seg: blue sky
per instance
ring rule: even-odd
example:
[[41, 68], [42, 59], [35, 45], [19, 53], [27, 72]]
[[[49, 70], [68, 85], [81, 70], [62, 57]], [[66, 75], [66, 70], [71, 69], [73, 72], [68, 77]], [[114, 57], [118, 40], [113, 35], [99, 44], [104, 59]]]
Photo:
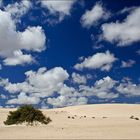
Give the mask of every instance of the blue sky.
[[32, 104], [41, 108], [60, 107], [75, 105], [101, 103], [139, 103], [140, 97], [140, 67], [140, 60], [139, 62], [140, 54], [140, 2], [136, 0], [131, 1], [125, 0], [104, 0], [100, 1], [94, 0], [64, 0], [32, 1], [0, 0], [0, 83], [0, 107], [15, 107], [24, 104]]

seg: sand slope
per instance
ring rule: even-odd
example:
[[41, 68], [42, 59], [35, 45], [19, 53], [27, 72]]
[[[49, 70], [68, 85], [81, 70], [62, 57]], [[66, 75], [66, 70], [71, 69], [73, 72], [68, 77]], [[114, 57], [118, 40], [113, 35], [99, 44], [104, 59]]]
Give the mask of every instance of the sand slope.
[[[5, 126], [3, 123], [4, 119], [5, 120], [10, 109], [0, 109], [0, 139], [53, 139], [51, 138], [60, 139], [140, 139], [140, 120], [130, 119], [131, 114], [132, 115], [140, 118], [140, 105], [124, 104], [100, 104], [96, 105], [86, 105], [69, 107], [57, 109], [53, 109], [43, 110], [43, 113], [50, 117], [53, 121], [49, 125], [33, 126], [34, 127], [22, 125], [23, 126]], [[69, 115], [71, 118], [68, 118]], [[72, 118], [73, 116], [74, 118], [73, 120]]]

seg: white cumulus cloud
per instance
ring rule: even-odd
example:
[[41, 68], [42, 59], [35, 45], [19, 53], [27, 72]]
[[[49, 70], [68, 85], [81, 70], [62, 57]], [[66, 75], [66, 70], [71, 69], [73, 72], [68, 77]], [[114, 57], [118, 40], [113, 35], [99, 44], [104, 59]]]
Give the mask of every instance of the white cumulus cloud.
[[38, 104], [40, 102], [40, 98], [36, 97], [28, 96], [24, 93], [23, 92], [19, 94], [17, 98], [11, 99], [7, 101], [7, 104]]
[[87, 104], [88, 99], [85, 97], [70, 97], [64, 96], [60, 96], [56, 98], [49, 98], [47, 99], [47, 103], [51, 104], [51, 106], [52, 104], [54, 108], [57, 107], [71, 106], [76, 105], [80, 105]]
[[102, 25], [103, 36], [103, 40], [104, 39], [112, 43], [116, 42], [118, 46], [125, 46], [133, 44], [131, 43], [139, 42], [140, 40], [140, 23], [139, 25], [140, 21], [140, 7], [138, 7], [136, 8], [130, 12], [130, 13], [123, 22], [120, 22], [116, 21], [116, 23], [107, 23]]
[[85, 58], [85, 60], [81, 63], [76, 64], [74, 67], [75, 69], [80, 70], [85, 69], [83, 68], [92, 69], [101, 69], [103, 71], [109, 71], [111, 69], [112, 65], [112, 63], [116, 61], [118, 59], [116, 58], [115, 58], [114, 54], [112, 54], [108, 51], [104, 52], [106, 53], [97, 53], [92, 56], [91, 56], [87, 58]]
[[20, 51], [16, 51], [12, 52], [14, 53], [12, 57], [10, 57], [6, 58], [3, 62], [4, 62], [4, 65], [13, 65], [24, 64], [34, 62], [34, 60], [31, 55], [24, 54], [19, 50]]
[[[24, 58], [25, 60], [25, 55], [29, 58], [29, 56], [31, 61], [31, 56], [24, 54], [24, 56], [23, 55], [22, 50], [30, 52], [32, 51], [36, 52], [40, 52], [43, 50], [45, 50], [45, 45], [46, 37], [44, 33], [44, 31], [41, 26], [33, 27], [29, 27], [22, 32], [16, 30], [16, 25], [14, 21], [11, 16], [11, 14], [5, 11], [0, 10], [0, 19], [3, 19], [1, 20], [0, 21], [0, 57], [2, 57], [4, 59], [8, 59], [8, 60], [12, 58], [17, 59], [19, 58], [18, 64], [26, 63], [24, 62], [26, 61], [21, 61], [21, 57], [18, 56], [20, 55], [14, 55], [17, 54], [17, 50], [18, 52], [19, 50], [22, 55], [22, 60]], [[5, 60], [6, 62], [8, 61], [6, 60]], [[11, 62], [10, 65], [12, 65]], [[21, 63], [19, 63], [20, 61]]]
[[30, 9], [32, 5], [32, 3], [31, 2], [27, 0], [22, 0], [24, 1], [18, 2], [20, 3], [16, 2], [12, 4], [9, 4], [4, 8], [6, 12], [10, 13], [14, 21], [16, 22], [20, 21], [20, 17], [26, 14]]
[[117, 91], [126, 96], [132, 97], [133, 96], [140, 96], [140, 84], [135, 84], [129, 81], [127, 82], [120, 83], [120, 84], [117, 88], [116, 86]]
[[37, 97], [47, 97], [51, 95], [53, 95], [53, 93], [58, 91], [62, 88], [63, 84], [63, 83], [69, 76], [67, 72], [67, 71], [60, 67], [56, 67], [50, 70], [45, 69], [47, 68], [41, 67], [43, 68], [38, 69], [38, 71], [27, 71], [25, 74], [26, 78], [24, 82], [18, 83], [12, 83], [7, 79], [1, 79], [0, 84], [0, 85], [4, 87], [4, 89], [11, 93], [19, 93], [21, 92], [28, 93]]
[[63, 1], [55, 0], [57, 1], [52, 0], [48, 0], [44, 1], [44, 0], [43, 1], [41, 0], [41, 2], [42, 6], [48, 9], [51, 15], [58, 16], [59, 16], [59, 22], [61, 22], [64, 18], [66, 16], [70, 15], [72, 7], [73, 7], [73, 4], [77, 1], [75, 0], [61, 0]]
[[120, 95], [116, 92], [115, 93], [112, 91], [118, 82], [118, 81], [113, 80], [113, 79], [108, 76], [106, 77], [104, 77], [104, 78], [97, 81], [96, 81], [94, 85], [90, 87], [91, 86], [83, 86], [85, 85], [80, 86], [80, 91], [83, 95], [84, 96], [95, 96], [101, 99], [111, 99], [116, 98]]
[[87, 80], [86, 76], [81, 75], [77, 73], [73, 72], [72, 75], [72, 79], [74, 83], [82, 84], [86, 84]]
[[90, 28], [92, 26], [96, 25], [97, 22], [102, 19], [107, 19], [109, 16], [109, 12], [107, 12], [107, 11], [101, 4], [97, 3], [92, 7], [92, 9], [91, 10], [87, 10], [84, 14], [85, 15], [82, 15], [81, 19], [81, 23], [83, 27]]

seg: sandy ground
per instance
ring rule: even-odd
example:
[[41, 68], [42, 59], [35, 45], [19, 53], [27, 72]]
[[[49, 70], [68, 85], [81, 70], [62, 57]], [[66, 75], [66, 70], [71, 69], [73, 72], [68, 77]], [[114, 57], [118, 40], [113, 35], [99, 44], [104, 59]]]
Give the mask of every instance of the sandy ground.
[[[140, 120], [130, 119], [132, 115], [136, 117], [140, 118], [140, 105], [124, 104], [99, 104], [97, 105], [86, 105], [69, 107], [57, 109], [49, 109], [43, 110], [43, 113], [50, 117], [52, 120], [52, 122], [46, 126], [45, 125], [35, 126], [27, 126], [23, 125], [6, 126], [3, 123], [4, 120], [6, 120], [7, 115], [10, 109], [0, 109], [0, 139], [140, 139]], [[67, 117], [70, 116], [70, 118]]]

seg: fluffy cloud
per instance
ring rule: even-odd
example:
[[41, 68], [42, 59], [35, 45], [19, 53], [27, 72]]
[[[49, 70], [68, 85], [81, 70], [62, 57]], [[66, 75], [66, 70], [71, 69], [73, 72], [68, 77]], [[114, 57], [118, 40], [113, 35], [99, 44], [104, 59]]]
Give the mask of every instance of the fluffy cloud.
[[72, 97], [80, 97], [83, 96], [79, 93], [78, 89], [73, 88], [75, 87], [67, 86], [65, 83], [58, 92], [60, 96], [63, 96], [71, 98]]
[[[45, 49], [45, 44], [46, 38], [43, 30], [40, 26], [34, 27], [29, 27], [22, 32], [16, 31], [16, 25], [14, 21], [12, 19], [11, 14], [5, 11], [0, 10], [0, 19], [2, 19], [4, 20], [0, 20], [0, 56], [9, 60], [10, 59], [11, 61], [11, 58], [17, 59], [20, 58], [19, 62], [18, 60], [18, 64], [20, 64], [25, 63], [25, 59], [23, 62], [23, 57], [28, 57], [28, 60], [30, 56], [29, 55], [23, 56], [22, 50], [26, 51], [30, 52], [28, 51], [40, 52]], [[22, 60], [21, 62], [21, 57], [18, 56], [20, 55], [16, 55], [19, 50], [22, 55]], [[5, 60], [6, 62], [8, 61], [6, 60]], [[21, 63], [19, 63], [20, 61]], [[10, 65], [12, 65], [11, 63]], [[15, 65], [14, 63], [13, 65]], [[31, 61], [31, 58], [30, 59]]]
[[[65, 81], [71, 79], [68, 79], [69, 75], [66, 70], [60, 67], [56, 67], [52, 69], [48, 70], [44, 67], [38, 69], [38, 71], [32, 71], [32, 70], [25, 72], [25, 77], [26, 75], [25, 81], [24, 81], [20, 83], [12, 83], [7, 79], [0, 79], [0, 86], [10, 93], [8, 97], [10, 97], [6, 104], [36, 104], [41, 103], [39, 104], [44, 104], [45, 99], [46, 101], [46, 106], [52, 105], [54, 107], [61, 107], [73, 105], [87, 104], [90, 99], [97, 99], [106, 100], [106, 101], [118, 98], [121, 93], [125, 96], [139, 96], [140, 94], [140, 85], [137, 85], [133, 83], [125, 78], [121, 81], [117, 81], [108, 76], [104, 77], [103, 78], [96, 81], [95, 82], [92, 86], [86, 85], [85, 81], [81, 83], [81, 81], [79, 84], [79, 80], [75, 79], [78, 84], [75, 88], [75, 86], [70, 86], [68, 83], [71, 81]], [[43, 102], [41, 102], [41, 98], [44, 98]], [[74, 75], [76, 74], [77, 77], [77, 72]], [[88, 78], [85, 79], [88, 80]]]
[[130, 59], [131, 60], [126, 61], [128, 62], [122, 61], [122, 63], [121, 67], [123, 68], [132, 67], [136, 62], [135, 61]]
[[86, 84], [87, 80], [87, 78], [86, 77], [81, 75], [77, 73], [72, 73], [72, 79], [74, 83], [82, 84]]
[[44, 68], [40, 68], [37, 72], [30, 70], [32, 71], [28, 71], [25, 73], [26, 77], [25, 81], [21, 83], [12, 83], [7, 79], [1, 79], [0, 84], [0, 85], [4, 87], [4, 89], [11, 93], [19, 93], [21, 92], [28, 93], [37, 97], [47, 97], [51, 95], [55, 92], [59, 91], [63, 85], [63, 82], [67, 79], [69, 75], [68, 74], [64, 69], [60, 67], [56, 67], [52, 69], [47, 71], [47, 69], [43, 67]]
[[16, 51], [12, 52], [14, 53], [12, 57], [7, 58], [3, 61], [4, 63], [4, 65], [16, 65], [21, 64], [30, 63], [34, 62], [34, 60], [31, 55], [24, 54], [19, 50], [20, 51]]
[[74, 68], [78, 70], [82, 70], [83, 68], [94, 69], [101, 69], [103, 71], [109, 71], [111, 69], [112, 65], [112, 63], [116, 61], [117, 60], [114, 56], [113, 54], [112, 54], [108, 51], [104, 52], [106, 53], [97, 53], [92, 56], [91, 56], [87, 58], [85, 58], [85, 60], [81, 63], [75, 65]]
[[[40, 102], [41, 102], [40, 98], [47, 98], [47, 104], [49, 104], [53, 106], [54, 107], [60, 107], [72, 105], [77, 105], [84, 104], [88, 103], [88, 98], [91, 97], [97, 97], [101, 99], [110, 99], [117, 98], [118, 96], [119, 95], [111, 91], [117, 82], [109, 77], [106, 77], [100, 80], [95, 82], [95, 84], [91, 87], [84, 85], [80, 85], [76, 88], [69, 86], [64, 83], [68, 78], [69, 76], [68, 74], [63, 68], [59, 67], [54, 68], [50, 70], [46, 70], [46, 68], [42, 67], [44, 68], [41, 68], [37, 71], [28, 71], [25, 73], [26, 77], [25, 81], [20, 83], [12, 83], [7, 79], [2, 79], [0, 80], [0, 84], [4, 89], [10, 93], [10, 98], [7, 103], [8, 104], [36, 104]], [[17, 98], [11, 96], [13, 95], [11, 94], [18, 95]]]
[[117, 88], [116, 87], [117, 91], [126, 96], [132, 97], [133, 96], [140, 96], [140, 85], [137, 85], [129, 81], [128, 82], [120, 83], [120, 84]]
[[47, 99], [47, 103], [51, 104], [52, 105], [54, 106], [52, 107], [60, 107], [69, 106], [78, 105], [87, 104], [88, 99], [85, 97], [70, 97], [64, 96], [60, 96], [56, 98], [49, 98]]
[[63, 20], [65, 16], [71, 15], [70, 14], [73, 4], [77, 1], [75, 0], [70, 0], [56, 1], [51, 0], [43, 1], [41, 0], [41, 2], [42, 6], [48, 9], [51, 15], [58, 16], [59, 16], [59, 22]]
[[103, 36], [103, 40], [104, 39], [112, 43], [115, 42], [116, 42], [118, 46], [124, 46], [131, 45], [132, 43], [140, 41], [140, 23], [139, 25], [140, 21], [140, 7], [138, 7], [136, 8], [130, 12], [130, 13], [125, 20], [121, 23], [117, 21], [116, 23], [107, 23], [102, 25]]
[[90, 28], [90, 27], [95, 25], [99, 20], [103, 19], [107, 19], [109, 16], [109, 12], [106, 11], [106, 10], [101, 4], [97, 3], [91, 10], [87, 10], [83, 16], [81, 18], [81, 23], [83, 27]]
[[45, 49], [45, 42], [46, 38], [44, 33], [44, 29], [43, 31], [42, 27], [38, 26], [36, 27], [28, 27], [23, 33], [22, 31], [20, 35], [19, 33], [20, 39], [20, 43], [22, 44], [20, 44], [22, 48], [20, 48], [28, 51], [33, 51], [40, 52]]
[[113, 86], [118, 82], [114, 80], [108, 76], [107, 77], [103, 77], [105, 78], [99, 80], [95, 82], [95, 87], [98, 88], [107, 89], [105, 88], [109, 89], [113, 88]]
[[11, 15], [15, 21], [19, 21], [20, 17], [27, 13], [31, 7], [32, 5], [30, 1], [25, 0], [23, 1], [19, 2], [21, 3], [16, 2], [13, 4], [9, 4], [5, 7], [5, 11], [11, 14]]
[[115, 94], [112, 90], [114, 89], [114, 87], [118, 82], [114, 80], [108, 76], [107, 77], [103, 77], [105, 78], [99, 80], [95, 82], [94, 86], [91, 87], [87, 86], [80, 86], [80, 91], [83, 95], [84, 96], [95, 96], [101, 99], [111, 99], [116, 98], [120, 95], [116, 92]]
[[17, 98], [8, 100], [7, 104], [38, 104], [40, 102], [40, 98], [36, 97], [28, 96], [24, 93], [23, 92], [19, 94]]

